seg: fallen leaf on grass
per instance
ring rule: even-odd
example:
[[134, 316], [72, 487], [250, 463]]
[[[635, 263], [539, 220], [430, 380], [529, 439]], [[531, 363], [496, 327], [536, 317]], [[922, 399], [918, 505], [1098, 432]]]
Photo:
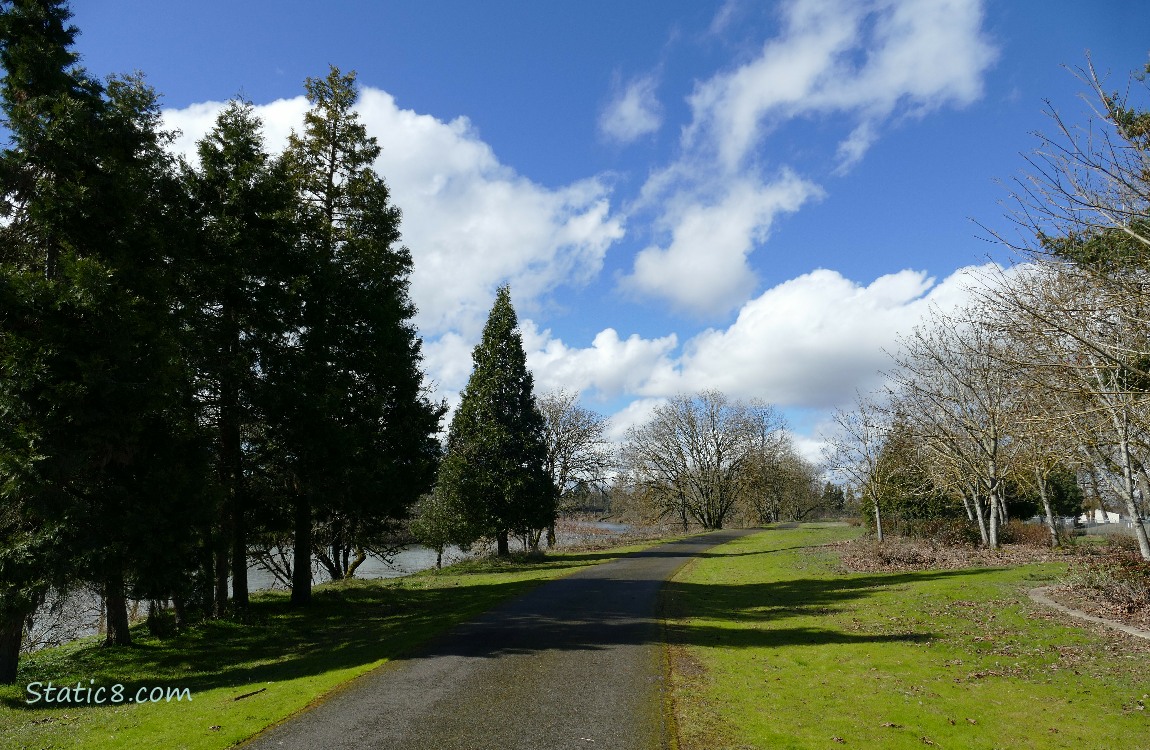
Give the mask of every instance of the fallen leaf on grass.
[[903, 728], [903, 725], [891, 722], [884, 722], [881, 726], [889, 728], [899, 729]]

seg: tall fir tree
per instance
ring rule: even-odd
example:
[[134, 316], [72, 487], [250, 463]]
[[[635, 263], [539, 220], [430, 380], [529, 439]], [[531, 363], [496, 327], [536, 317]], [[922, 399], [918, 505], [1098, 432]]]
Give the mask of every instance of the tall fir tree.
[[473, 352], [473, 370], [451, 423], [447, 443], [447, 451], [439, 471], [437, 491], [460, 511], [473, 538], [481, 536], [495, 537], [499, 555], [508, 555], [510, 534], [527, 537], [531, 531], [548, 527], [555, 519], [557, 503], [556, 490], [546, 469], [547, 451], [544, 435], [544, 421], [534, 399], [532, 376], [528, 369], [508, 285], [499, 289], [480, 342]]
[[0, 679], [13, 679], [23, 619], [49, 585], [60, 587], [79, 579], [102, 585], [107, 603], [108, 643], [128, 644], [126, 594], [158, 598], [170, 591], [190, 555], [190, 529], [200, 508], [190, 386], [174, 312], [177, 307], [170, 269], [187, 236], [186, 212], [170, 157], [165, 152], [155, 94], [136, 76], [100, 83], [78, 67], [71, 46], [76, 33], [64, 2], [18, 0], [0, 3], [0, 62], [6, 71], [0, 94], [10, 143], [0, 156], [0, 192], [7, 221], [0, 229], [0, 449], [0, 485], [5, 509], [0, 525]]
[[271, 397], [263, 366], [287, 342], [299, 321], [291, 290], [302, 269], [297, 244], [296, 197], [283, 160], [271, 158], [264, 148], [262, 125], [249, 102], [233, 101], [221, 112], [212, 131], [198, 144], [199, 167], [184, 174], [194, 208], [198, 238], [181, 274], [192, 360], [195, 366], [197, 399], [202, 423], [208, 427], [218, 505], [213, 526], [204, 535], [214, 558], [212, 608], [218, 617], [226, 606], [230, 573], [233, 606], [242, 609], [248, 606], [247, 565], [248, 525], [253, 519], [254, 496], [246, 478], [254, 471], [253, 454], [262, 455], [260, 440], [266, 436], [264, 406]]
[[292, 385], [281, 405], [283, 454], [294, 472], [294, 559], [292, 602], [298, 605], [310, 601], [312, 550], [334, 579], [349, 576], [433, 482], [439, 455], [437, 436], [444, 406], [430, 402], [423, 386], [421, 343], [412, 322], [416, 310], [409, 297], [410, 251], [400, 244], [400, 210], [391, 203], [388, 187], [371, 166], [381, 150], [352, 109], [357, 97], [354, 73], [344, 75], [333, 66], [327, 78], [306, 80], [309, 109], [301, 133], [292, 133], [285, 156], [299, 200], [302, 250], [307, 274], [301, 286], [301, 323], [296, 348], [280, 361], [268, 363], [272, 376]]

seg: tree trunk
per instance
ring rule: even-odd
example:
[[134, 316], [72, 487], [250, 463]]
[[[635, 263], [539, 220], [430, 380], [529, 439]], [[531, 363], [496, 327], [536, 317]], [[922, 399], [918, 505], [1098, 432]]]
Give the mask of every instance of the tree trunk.
[[367, 554], [362, 548], [357, 546], [355, 550], [356, 557], [346, 566], [346, 577], [350, 578], [354, 577], [356, 571], [367, 559]]
[[437, 547], [436, 550], [436, 569], [442, 569], [443, 547]]
[[508, 533], [506, 530], [502, 530], [497, 533], [497, 552], [498, 556], [505, 556], [509, 555], [509, 550]]
[[172, 600], [175, 619], [175, 627], [177, 631], [183, 631], [188, 623], [187, 607], [185, 599], [181, 596], [174, 596]]
[[225, 521], [222, 528], [217, 531], [214, 547], [214, 591], [212, 615], [217, 618], [223, 617], [226, 613], [229, 590], [228, 581], [230, 550], [229, 539], [231, 535], [228, 533], [230, 524]]
[[964, 491], [961, 494], [963, 506], [969, 522], [975, 522], [975, 515], [972, 509], [970, 499]]
[[879, 502], [877, 497], [873, 497], [873, 507], [875, 519], [877, 540], [881, 544], [884, 540], [884, 536], [882, 524], [881, 512]]
[[998, 549], [999, 546], [998, 541], [999, 516], [997, 496], [993, 490], [990, 495], [989, 520], [988, 545], [989, 549]]
[[232, 598], [234, 607], [241, 610], [249, 607], [248, 567], [246, 537], [246, 526], [243, 508], [238, 498], [233, 510], [233, 537], [231, 566], [232, 570]]
[[107, 630], [103, 646], [131, 646], [132, 642], [129, 627], [129, 621], [126, 597], [125, 582], [121, 571], [117, 570], [107, 578], [105, 585], [105, 605], [107, 616]]
[[556, 526], [553, 521], [548, 527], [547, 532], [546, 541], [548, 548], [554, 548], [556, 544]]
[[1058, 529], [1050, 502], [1046, 479], [1038, 468], [1035, 469], [1036, 480], [1046, 519], [1046, 523], [1051, 536], [1051, 544], [1052, 548], [1059, 547], [1059, 542]]
[[11, 684], [16, 682], [20, 652], [27, 613], [23, 612], [18, 612], [6, 620], [0, 621], [0, 684]]
[[[242, 445], [240, 430], [240, 412], [238, 391], [234, 383], [226, 382], [222, 389], [222, 400], [220, 420], [221, 471], [227, 504], [226, 509], [226, 520], [230, 529], [232, 592], [233, 607], [245, 610], [249, 604], [245, 513], [246, 509], [246, 498], [243, 484]], [[234, 320], [234, 309], [225, 310], [225, 316], [230, 320]], [[234, 337], [232, 343], [233, 352], [239, 348], [238, 340]]]
[[292, 588], [290, 602], [292, 606], [305, 606], [311, 603], [311, 572], [312, 520], [311, 505], [309, 499], [303, 492], [295, 497], [294, 522]]
[[986, 520], [980, 498], [975, 494], [971, 498], [974, 511], [983, 546], [989, 548], [990, 544]]
[[1120, 443], [1120, 454], [1123, 466], [1123, 499], [1126, 505], [1127, 512], [1131, 519], [1141, 555], [1144, 560], [1150, 560], [1150, 539], [1148, 539], [1146, 528], [1141, 519], [1135, 496], [1135, 483], [1132, 468], [1133, 462], [1128, 441], [1124, 439]]

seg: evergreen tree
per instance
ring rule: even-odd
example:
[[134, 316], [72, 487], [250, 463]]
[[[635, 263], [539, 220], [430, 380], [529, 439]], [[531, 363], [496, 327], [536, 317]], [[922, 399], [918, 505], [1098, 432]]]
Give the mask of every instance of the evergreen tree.
[[400, 210], [390, 203], [389, 189], [371, 167], [381, 148], [367, 133], [352, 105], [356, 102], [355, 76], [332, 68], [327, 78], [306, 80], [310, 108], [301, 133], [292, 133], [285, 156], [299, 200], [304, 275], [301, 279], [301, 324], [294, 349], [278, 361], [268, 363], [270, 374], [280, 382], [282, 426], [279, 435], [286, 463], [295, 475], [293, 505], [294, 541], [293, 604], [310, 601], [310, 556], [314, 547], [333, 578], [348, 577], [433, 482], [439, 454], [437, 435], [444, 406], [430, 402], [423, 386], [421, 343], [411, 322], [416, 310], [408, 295], [411, 253], [400, 244]]
[[445, 457], [439, 471], [437, 491], [458, 508], [474, 535], [495, 537], [499, 555], [509, 554], [508, 537], [512, 533], [526, 537], [532, 529], [547, 528], [556, 516], [556, 490], [546, 469], [547, 450], [544, 438], [544, 422], [533, 396], [533, 378], [528, 370], [508, 286], [500, 287], [480, 342], [473, 352], [473, 370], [450, 426]]
[[157, 598], [171, 589], [190, 554], [190, 533], [200, 508], [190, 386], [174, 312], [176, 305], [170, 270], [186, 236], [185, 208], [164, 142], [154, 93], [135, 76], [99, 83], [78, 67], [70, 47], [76, 33], [63, 2], [22, 0], [0, 4], [0, 61], [6, 73], [0, 93], [10, 141], [0, 158], [0, 193], [7, 222], [0, 230], [0, 482], [5, 507], [0, 527], [0, 679], [13, 679], [22, 621], [49, 585], [64, 586], [76, 578], [102, 584], [108, 606], [108, 643], [130, 643], [125, 598], [129, 592]]
[[266, 431], [261, 428], [262, 408], [270, 396], [260, 363], [273, 358], [298, 323], [290, 289], [301, 268], [296, 248], [295, 195], [282, 160], [272, 160], [265, 151], [261, 123], [248, 102], [232, 101], [219, 116], [212, 131], [198, 144], [199, 168], [185, 175], [196, 212], [198, 239], [184, 271], [186, 318], [196, 372], [201, 421], [210, 429], [215, 485], [220, 502], [215, 527], [206, 533], [214, 559], [215, 592], [212, 597], [217, 616], [226, 604], [229, 568], [235, 607], [247, 607], [247, 540], [253, 500], [246, 477], [252, 470], [252, 455]]
[[476, 537], [471, 532], [466, 518], [460, 512], [460, 508], [438, 492], [434, 491], [427, 494], [420, 500], [415, 516], [410, 523], [410, 531], [420, 543], [436, 552], [436, 569], [442, 568], [443, 553], [449, 545], [456, 545], [467, 550]]

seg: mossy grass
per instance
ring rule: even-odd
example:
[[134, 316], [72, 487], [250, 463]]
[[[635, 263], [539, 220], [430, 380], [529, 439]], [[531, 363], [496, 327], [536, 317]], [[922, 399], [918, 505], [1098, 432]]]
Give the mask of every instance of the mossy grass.
[[[212, 620], [168, 639], [153, 639], [142, 626], [134, 629], [134, 648], [101, 648], [93, 637], [24, 657], [16, 685], [0, 686], [0, 748], [182, 748], [201, 750], [230, 747], [316, 702], [339, 686], [505, 600], [544, 581], [651, 546], [647, 543], [605, 550], [469, 560], [450, 567], [396, 579], [343, 581], [315, 587], [313, 606], [299, 610], [290, 609], [284, 592], [266, 592], [256, 595], [244, 620]], [[191, 700], [151, 703], [55, 705], [29, 705], [28, 683], [50, 681], [56, 686], [110, 687], [124, 684], [124, 697], [134, 697], [140, 688], [188, 688]]]
[[773, 530], [731, 542], [688, 564], [663, 591], [672, 668], [673, 700], [683, 750], [734, 748], [1022, 748], [1150, 748], [1150, 682], [1145, 678], [1150, 649], [1098, 628], [1081, 627], [1030, 602], [1026, 589], [1048, 584], [1065, 571], [1061, 562], [1005, 568], [848, 575], [839, 572], [834, 549], [820, 546], [858, 534], [858, 529], [807, 527]]

